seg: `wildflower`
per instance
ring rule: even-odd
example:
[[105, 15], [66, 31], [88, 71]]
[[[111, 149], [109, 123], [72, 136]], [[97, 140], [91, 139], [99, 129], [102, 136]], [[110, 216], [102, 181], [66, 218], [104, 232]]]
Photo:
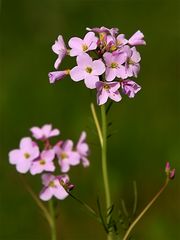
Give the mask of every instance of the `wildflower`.
[[93, 32], [88, 32], [85, 36], [83, 40], [77, 37], [74, 37], [70, 39], [68, 43], [71, 49], [70, 52], [70, 56], [78, 56], [86, 52], [91, 50], [95, 50], [97, 47], [97, 38]]
[[97, 60], [93, 61], [91, 57], [87, 54], [86, 53], [77, 57], [77, 66], [72, 69], [71, 68], [70, 75], [73, 81], [80, 81], [84, 79], [84, 80], [86, 87], [91, 89], [96, 88], [96, 82], [100, 81], [99, 80], [99, 77], [97, 77], [105, 72], [105, 66], [102, 60]]
[[36, 159], [39, 155], [39, 149], [37, 145], [28, 137], [26, 137], [21, 139], [19, 149], [16, 149], [9, 152], [9, 162], [12, 164], [16, 165], [16, 168], [18, 172], [23, 173], [27, 173], [29, 170], [32, 164], [32, 161]]
[[124, 94], [128, 95], [129, 98], [134, 98], [135, 94], [142, 89], [141, 88], [136, 82], [135, 82], [131, 80], [127, 79], [128, 80], [123, 80], [121, 83], [121, 87], [123, 91]]
[[30, 169], [31, 174], [34, 175], [40, 173], [44, 171], [53, 172], [55, 170], [55, 166], [53, 162], [55, 155], [55, 154], [54, 150], [50, 149], [52, 150], [45, 150], [41, 152], [43, 153], [41, 153], [39, 158], [36, 160], [32, 162], [32, 165]]
[[106, 69], [105, 76], [107, 81], [111, 81], [114, 80], [115, 77], [118, 77], [123, 79], [127, 77], [126, 73], [125, 72], [125, 67], [121, 65], [126, 61], [127, 56], [125, 55], [127, 54], [121, 53], [114, 55], [111, 53], [107, 52], [105, 53], [104, 53], [103, 57], [106, 63]]
[[86, 132], [83, 131], [80, 136], [79, 140], [76, 146], [77, 153], [80, 155], [80, 159], [82, 160], [82, 163], [84, 167], [88, 167], [89, 165], [90, 164], [88, 159], [87, 158], [89, 154], [89, 147], [87, 143], [86, 142]]
[[32, 132], [33, 137], [39, 140], [45, 140], [51, 137], [56, 136], [60, 134], [60, 131], [57, 129], [53, 129], [52, 131], [52, 125], [50, 124], [45, 124], [47, 125], [43, 125], [41, 128], [37, 127], [33, 127], [29, 130]]
[[59, 35], [57, 41], [56, 39], [54, 46], [53, 44], [52, 49], [58, 56], [58, 57], [54, 64], [55, 69], [59, 69], [58, 68], [63, 58], [65, 57], [67, 53], [67, 49], [62, 36], [63, 35]]
[[175, 169], [171, 169], [170, 164], [168, 161], [166, 164], [165, 171], [168, 178], [172, 180], [175, 176], [175, 173], [176, 169], [174, 168]]
[[68, 182], [69, 182], [69, 178], [68, 175], [65, 175], [55, 176], [51, 174], [43, 174], [42, 177], [42, 182], [44, 186], [44, 187], [40, 193], [40, 199], [44, 201], [48, 201], [49, 200], [54, 196], [58, 199], [62, 200], [66, 198], [68, 196], [68, 192], [65, 189], [63, 185]]
[[56, 154], [58, 158], [58, 162], [61, 168], [61, 171], [64, 173], [69, 171], [70, 167], [70, 166], [74, 166], [79, 164], [80, 162], [80, 158], [79, 154], [75, 151], [73, 149], [73, 142], [71, 140], [67, 140], [61, 144], [57, 144], [54, 148]]
[[70, 70], [66, 69], [68, 70], [61, 71], [57, 71], [49, 72], [48, 77], [49, 75], [49, 81], [50, 83], [54, 83], [59, 80], [60, 80], [66, 76], [70, 73]]
[[97, 101], [98, 105], [101, 105], [107, 102], [108, 98], [109, 98], [117, 102], [119, 102], [122, 98], [118, 90], [120, 88], [120, 84], [119, 82], [115, 82], [107, 83], [109, 82], [104, 82], [98, 81], [96, 85], [97, 89]]
[[143, 38], [144, 38], [144, 36], [142, 32], [138, 30], [137, 32], [132, 35], [128, 42], [129, 44], [134, 46], [137, 45], [146, 45], [146, 43]]
[[120, 30], [117, 28], [112, 28], [110, 29], [103, 26], [99, 28], [96, 27], [91, 29], [92, 28], [86, 28], [86, 30], [91, 31], [97, 33], [104, 33], [109, 34], [114, 37], [118, 32]]

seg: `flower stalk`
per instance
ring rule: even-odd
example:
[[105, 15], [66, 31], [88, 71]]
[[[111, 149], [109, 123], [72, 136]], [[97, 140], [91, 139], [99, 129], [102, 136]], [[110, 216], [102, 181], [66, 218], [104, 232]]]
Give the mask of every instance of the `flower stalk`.
[[49, 205], [49, 210], [51, 217], [52, 222], [51, 227], [51, 240], [57, 240], [56, 229], [56, 224], [55, 213], [53, 204], [53, 200], [52, 199], [48, 201]]

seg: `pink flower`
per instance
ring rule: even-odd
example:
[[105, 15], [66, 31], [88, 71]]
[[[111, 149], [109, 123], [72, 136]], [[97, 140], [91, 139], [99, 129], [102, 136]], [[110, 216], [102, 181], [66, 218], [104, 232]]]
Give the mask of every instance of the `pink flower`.
[[57, 144], [54, 148], [56, 154], [58, 158], [58, 162], [61, 168], [61, 171], [64, 173], [69, 171], [70, 167], [70, 166], [74, 166], [79, 164], [80, 162], [80, 158], [79, 154], [75, 151], [73, 149], [73, 142], [71, 140], [67, 140], [61, 144]]
[[59, 80], [60, 80], [66, 76], [70, 73], [70, 70], [65, 70], [63, 71], [57, 71], [49, 72], [48, 77], [49, 77], [49, 81], [50, 83], [54, 83]]
[[109, 52], [105, 52], [107, 53], [104, 53], [103, 57], [106, 63], [107, 68], [106, 69], [105, 76], [107, 81], [111, 81], [114, 80], [115, 77], [118, 77], [123, 79], [127, 77], [126, 73], [125, 72], [125, 67], [121, 65], [126, 61], [127, 55], [123, 53], [119, 53], [114, 55], [113, 54]]
[[64, 186], [69, 182], [69, 178], [68, 175], [55, 176], [50, 174], [43, 174], [42, 177], [42, 182], [44, 186], [44, 187], [40, 193], [40, 199], [44, 201], [48, 201], [49, 200], [54, 196], [58, 199], [62, 200], [66, 198], [68, 196], [68, 192], [65, 190]]
[[52, 49], [58, 56], [57, 60], [56, 60], [54, 65], [55, 69], [59, 69], [58, 68], [62, 60], [66, 55], [67, 53], [67, 49], [64, 42], [63, 38], [60, 34], [58, 37], [58, 40], [56, 40], [54, 46], [53, 44]]
[[127, 79], [128, 80], [124, 80], [121, 82], [121, 86], [124, 94], [128, 95], [129, 98], [134, 98], [135, 94], [142, 89], [141, 88], [136, 82], [135, 82], [131, 80]]
[[86, 132], [83, 131], [80, 136], [79, 140], [76, 146], [76, 150], [79, 155], [80, 155], [80, 159], [82, 160], [82, 163], [84, 167], [88, 167], [90, 164], [88, 159], [87, 158], [89, 154], [89, 147], [87, 143], [86, 142]]
[[172, 180], [175, 176], [176, 169], [175, 168], [173, 169], [172, 170], [169, 162], [166, 163], [165, 171], [168, 178]]
[[78, 56], [86, 52], [91, 50], [95, 50], [97, 47], [97, 38], [93, 32], [88, 32], [85, 36], [83, 40], [77, 37], [74, 37], [70, 39], [68, 43], [71, 49], [70, 52], [70, 56]]
[[127, 59], [125, 65], [125, 69], [128, 77], [132, 77], [133, 76], [137, 77], [138, 73], [140, 69], [140, 65], [139, 63], [141, 59], [139, 52], [137, 51], [135, 47], [130, 48], [129, 46], [124, 46], [121, 51], [126, 53], [127, 55]]
[[12, 164], [16, 165], [16, 168], [18, 172], [23, 173], [27, 173], [29, 170], [32, 164], [32, 161], [36, 159], [39, 155], [39, 149], [35, 142], [34, 142], [30, 139], [32, 138], [26, 137], [20, 141], [20, 149], [16, 149], [9, 152], [9, 162]]
[[97, 89], [97, 101], [98, 105], [101, 105], [107, 102], [108, 98], [109, 98], [117, 102], [119, 102], [122, 98], [118, 90], [120, 87], [120, 83], [118, 82], [111, 82], [111, 83], [99, 81], [96, 85]]
[[98, 76], [104, 73], [105, 69], [105, 66], [102, 60], [97, 60], [93, 61], [91, 57], [87, 54], [86, 53], [77, 57], [77, 65], [79, 66], [74, 67], [70, 72], [71, 79], [77, 82], [78, 81], [84, 80], [86, 87], [92, 89], [96, 88], [96, 82], [100, 81]]
[[60, 134], [60, 131], [57, 129], [53, 129], [52, 131], [52, 126], [51, 124], [47, 124], [41, 127], [42, 128], [37, 127], [33, 127], [29, 130], [32, 132], [33, 137], [39, 140], [45, 140], [51, 137], [56, 136]]
[[55, 166], [53, 162], [55, 155], [55, 154], [54, 150], [50, 149], [52, 150], [45, 150], [41, 152], [43, 153], [41, 153], [39, 158], [36, 160], [32, 162], [32, 165], [30, 169], [31, 174], [34, 175], [40, 173], [44, 171], [53, 172], [55, 170]]
[[110, 29], [103, 26], [99, 28], [95, 27], [96, 28], [86, 28], [86, 30], [91, 31], [97, 33], [104, 33], [112, 35], [113, 37], [118, 33], [119, 29], [117, 28], [112, 28]]
[[146, 45], [146, 43], [143, 38], [144, 38], [144, 36], [142, 32], [138, 30], [137, 32], [133, 34], [131, 38], [130, 38], [128, 42], [129, 44], [134, 46], [137, 45]]

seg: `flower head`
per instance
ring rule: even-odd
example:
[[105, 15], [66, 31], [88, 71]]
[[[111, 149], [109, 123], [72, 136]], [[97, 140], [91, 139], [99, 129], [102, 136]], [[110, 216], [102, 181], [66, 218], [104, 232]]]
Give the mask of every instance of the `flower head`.
[[144, 38], [144, 36], [142, 32], [138, 30], [137, 32], [132, 35], [128, 42], [129, 44], [134, 46], [137, 45], [146, 45], [146, 43], [143, 38]]
[[52, 137], [56, 136], [60, 134], [60, 131], [57, 129], [52, 129], [52, 125], [50, 124], [46, 124], [47, 125], [43, 125], [41, 128], [37, 127], [33, 127], [29, 130], [32, 132], [33, 137], [39, 140], [45, 140], [51, 137]]
[[57, 71], [49, 72], [48, 77], [49, 75], [49, 81], [50, 83], [54, 83], [59, 80], [60, 80], [69, 74], [70, 71], [67, 69], [68, 70], [61, 71]]
[[118, 82], [104, 82], [99, 81], [96, 85], [97, 89], [97, 101], [98, 105], [101, 105], [107, 102], [108, 98], [109, 98], [117, 102], [119, 102], [122, 98], [118, 90], [120, 87], [120, 83]]
[[32, 164], [32, 161], [36, 159], [39, 155], [39, 149], [37, 145], [28, 137], [24, 137], [20, 142], [20, 144], [19, 149], [16, 149], [9, 152], [9, 162], [12, 164], [16, 165], [16, 168], [18, 172], [23, 173], [27, 173], [29, 170]]
[[31, 174], [34, 175], [40, 173], [44, 172], [42, 171], [53, 172], [55, 170], [55, 166], [53, 162], [55, 155], [55, 153], [53, 149], [49, 150], [45, 150], [41, 152], [43, 153], [41, 153], [39, 158], [36, 160], [32, 162], [32, 165], [30, 169]]
[[55, 69], [59, 69], [58, 68], [62, 60], [66, 55], [67, 53], [67, 49], [63, 39], [62, 35], [59, 35], [57, 40], [55, 42], [53, 46], [52, 47], [53, 52], [57, 54], [58, 56], [58, 57], [54, 64]]
[[46, 201], [50, 200], [53, 196], [60, 200], [61, 200], [65, 199], [68, 195], [68, 193], [65, 189], [64, 186], [66, 182], [66, 185], [69, 181], [69, 179], [68, 175], [64, 175], [56, 176], [49, 174], [43, 174], [42, 177], [42, 182], [44, 186], [44, 187], [40, 193], [40, 199], [44, 201]]
[[96, 82], [100, 81], [99, 80], [99, 75], [101, 75], [103, 74], [105, 70], [105, 66], [102, 60], [97, 60], [93, 61], [91, 57], [87, 54], [86, 53], [77, 57], [77, 66], [73, 68], [70, 72], [70, 75], [73, 80], [77, 82], [78, 81], [84, 80], [86, 87], [91, 89], [96, 88]]
[[123, 80], [121, 83], [121, 87], [123, 91], [124, 94], [128, 95], [129, 98], [134, 98], [135, 94], [142, 89], [141, 88], [136, 82], [135, 82], [131, 80], [127, 79], [128, 80]]
[[70, 39], [68, 45], [69, 43], [70, 48], [73, 48], [70, 51], [70, 56], [78, 56], [88, 51], [93, 50], [97, 48], [97, 38], [93, 32], [88, 32], [85, 36], [83, 40], [81, 38], [75, 37], [74, 37]]
[[76, 150], [79, 155], [80, 155], [80, 159], [82, 160], [82, 163], [84, 167], [88, 167], [90, 163], [89, 164], [89, 160], [87, 158], [89, 154], [89, 147], [87, 143], [86, 142], [86, 132], [83, 131], [80, 136], [79, 140], [76, 146]]

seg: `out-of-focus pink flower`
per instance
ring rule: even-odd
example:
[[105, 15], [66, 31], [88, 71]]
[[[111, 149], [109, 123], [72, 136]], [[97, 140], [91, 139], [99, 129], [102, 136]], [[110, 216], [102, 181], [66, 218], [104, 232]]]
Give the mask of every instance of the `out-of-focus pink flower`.
[[70, 168], [70, 166], [75, 166], [79, 164], [80, 162], [80, 156], [77, 152], [73, 150], [73, 142], [71, 140], [67, 140], [60, 145], [59, 144], [54, 146], [54, 150], [56, 155], [57, 155], [58, 161], [59, 164], [63, 173], [68, 172]]
[[68, 70], [61, 71], [57, 71], [49, 72], [48, 77], [49, 77], [49, 81], [50, 83], [54, 83], [59, 80], [63, 79], [65, 76], [69, 75], [70, 71], [71, 70], [66, 69]]
[[137, 32], [132, 35], [128, 42], [129, 44], [133, 46], [140, 45], [146, 45], [146, 42], [144, 40], [144, 36], [142, 32], [138, 30]]
[[166, 163], [165, 171], [168, 178], [172, 180], [173, 178], [174, 180], [176, 170], [174, 167], [172, 170], [169, 162]]
[[63, 200], [69, 195], [67, 191], [65, 190], [64, 186], [68, 181], [69, 183], [69, 179], [68, 175], [55, 176], [51, 174], [43, 174], [42, 177], [42, 182], [44, 186], [44, 187], [40, 193], [40, 199], [44, 201], [46, 201], [50, 200], [53, 196], [60, 200]]
[[75, 82], [80, 81], [84, 79], [84, 82], [87, 88], [93, 89], [96, 88], [96, 82], [100, 81], [99, 80], [99, 75], [103, 74], [105, 70], [105, 66], [102, 60], [97, 60], [93, 61], [91, 57], [88, 54], [84, 53], [84, 54], [77, 57], [77, 66], [73, 68], [70, 72], [70, 77], [71, 75], [72, 80], [77, 81]]
[[34, 138], [38, 139], [39, 140], [45, 140], [52, 137], [56, 136], [60, 134], [60, 131], [57, 129], [52, 129], [52, 125], [50, 124], [45, 124], [47, 125], [43, 125], [41, 128], [37, 127], [32, 127], [30, 130]]
[[80, 155], [80, 159], [82, 160], [82, 163], [84, 167], [88, 167], [90, 164], [88, 159], [87, 158], [89, 154], [89, 147], [87, 143], [86, 142], [86, 132], [83, 131], [80, 136], [79, 140], [76, 146], [76, 150], [79, 155]]
[[32, 161], [36, 159], [39, 155], [39, 149], [35, 142], [34, 142], [30, 139], [32, 138], [26, 137], [20, 141], [20, 148], [18, 149], [13, 150], [9, 152], [9, 162], [12, 164], [16, 165], [16, 168], [18, 172], [23, 173], [27, 173], [29, 170], [32, 164]]
[[45, 150], [41, 152], [43, 153], [41, 153], [39, 158], [36, 160], [32, 162], [32, 165], [30, 169], [31, 174], [34, 175], [40, 173], [44, 172], [42, 171], [53, 172], [55, 170], [55, 166], [53, 162], [55, 155], [55, 153], [53, 149], [49, 150]]
[[114, 37], [115, 37], [116, 33], [117, 35], [119, 30], [118, 28], [108, 28], [103, 26], [99, 28], [98, 27], [92, 28], [88, 28], [87, 26], [86, 30], [91, 31], [97, 33], [105, 33], [109, 34]]
[[121, 83], [121, 87], [123, 91], [124, 94], [128, 95], [129, 98], [134, 98], [135, 94], [142, 89], [141, 88], [136, 82], [135, 82], [131, 80], [127, 79], [128, 80], [123, 80]]
[[70, 52], [70, 56], [78, 56], [86, 52], [91, 50], [95, 50], [97, 47], [97, 38], [93, 32], [88, 32], [85, 36], [83, 40], [81, 38], [75, 37], [71, 38], [68, 43], [71, 49]]
[[120, 83], [118, 82], [104, 82], [100, 81], [96, 83], [97, 91], [97, 101], [98, 105], [102, 105], [107, 102], [108, 98], [109, 98], [117, 102], [119, 102], [122, 98], [118, 90], [120, 87]]
[[58, 68], [62, 60], [66, 55], [67, 53], [67, 49], [63, 39], [62, 35], [59, 35], [57, 40], [56, 40], [54, 45], [52, 47], [53, 52], [57, 54], [58, 56], [57, 60], [56, 60], [54, 65], [55, 69], [59, 69]]
[[107, 81], [111, 81], [115, 79], [115, 77], [118, 77], [123, 79], [127, 77], [127, 74], [125, 72], [125, 67], [121, 65], [126, 61], [126, 59], [127, 57], [125, 53], [120, 53], [115, 55], [111, 54], [113, 53], [107, 52], [105, 53], [104, 53], [103, 57], [106, 63], [106, 68], [105, 77]]

